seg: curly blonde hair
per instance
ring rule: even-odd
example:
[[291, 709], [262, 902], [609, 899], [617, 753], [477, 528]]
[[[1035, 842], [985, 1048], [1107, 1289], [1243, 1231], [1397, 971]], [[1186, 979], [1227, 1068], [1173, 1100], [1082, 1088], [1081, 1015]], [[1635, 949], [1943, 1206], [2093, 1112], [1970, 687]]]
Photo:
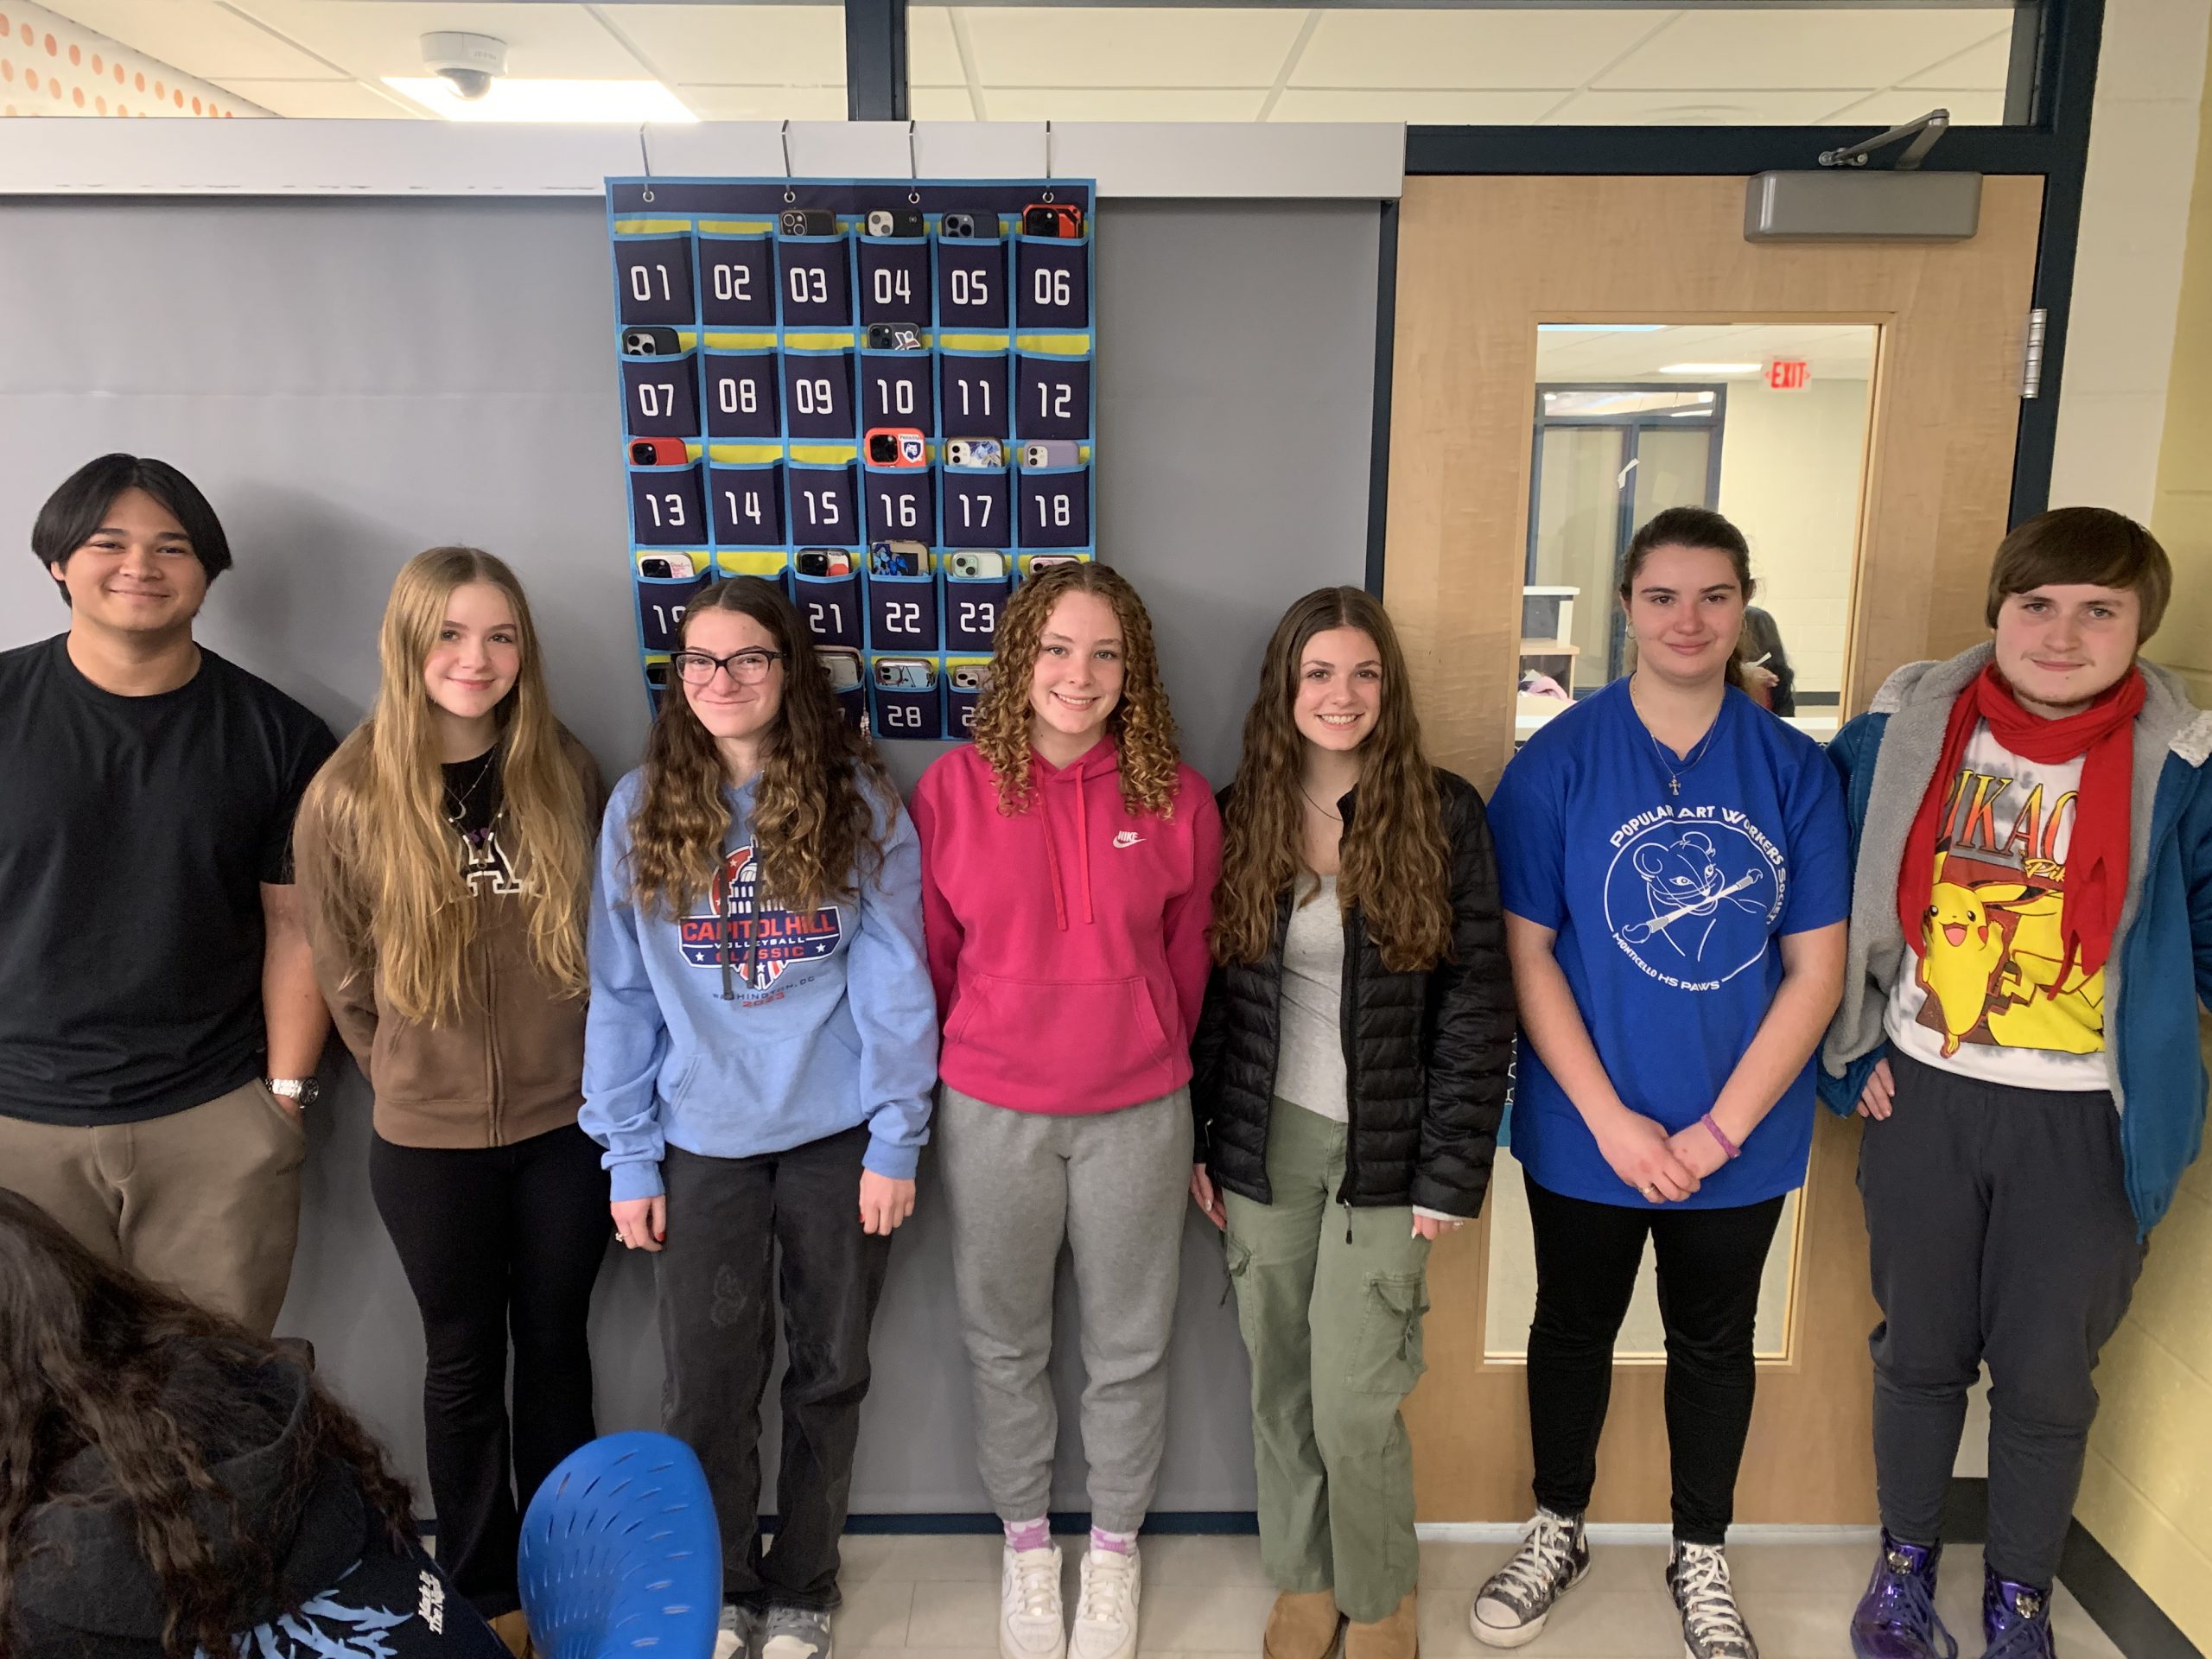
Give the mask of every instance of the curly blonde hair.
[[1001, 613], [988, 685], [979, 702], [973, 724], [973, 741], [994, 772], [1002, 814], [1024, 811], [1033, 799], [1031, 687], [1045, 625], [1062, 597], [1077, 592], [1097, 595], [1111, 605], [1122, 632], [1123, 683], [1121, 696], [1107, 721], [1108, 734], [1116, 746], [1122, 794], [1130, 812], [1171, 818], [1180, 761], [1175, 722], [1160, 676], [1149, 617], [1134, 587], [1118, 572], [1089, 561], [1047, 567], [1024, 580]]
[[[794, 911], [810, 911], [852, 896], [854, 880], [872, 880], [881, 868], [883, 850], [869, 797], [883, 806], [888, 825], [899, 811], [897, 792], [869, 739], [844, 721], [810, 631], [779, 587], [757, 577], [737, 577], [712, 582], [689, 601], [680, 629], [679, 652], [695, 620], [714, 610], [743, 613], [761, 625], [782, 655], [784, 682], [780, 710], [761, 750], [760, 778], [751, 823], [763, 893]], [[712, 892], [730, 821], [720, 752], [678, 684], [664, 697], [647, 741], [643, 788], [632, 814], [627, 868], [631, 895], [639, 912], [676, 917]]]

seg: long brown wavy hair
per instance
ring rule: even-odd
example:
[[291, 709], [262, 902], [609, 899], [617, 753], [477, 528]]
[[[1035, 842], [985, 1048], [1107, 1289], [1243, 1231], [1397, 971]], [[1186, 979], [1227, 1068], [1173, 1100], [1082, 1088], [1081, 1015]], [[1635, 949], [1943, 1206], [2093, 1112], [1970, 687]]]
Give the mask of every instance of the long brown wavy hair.
[[1357, 906], [1386, 969], [1393, 972], [1427, 971], [1451, 953], [1450, 855], [1433, 771], [1424, 756], [1404, 658], [1394, 627], [1381, 604], [1360, 588], [1338, 587], [1317, 589], [1290, 606], [1265, 649], [1258, 690], [1243, 727], [1242, 758], [1224, 816], [1224, 855], [1210, 937], [1216, 961], [1255, 963], [1272, 951], [1281, 895], [1313, 879], [1305, 865], [1301, 785], [1304, 744], [1292, 717], [1305, 647], [1315, 634], [1337, 628], [1357, 628], [1373, 639], [1382, 669], [1381, 698], [1374, 729], [1361, 747], [1357, 810], [1343, 836], [1337, 892], [1345, 915]]
[[972, 733], [974, 743], [993, 770], [1003, 814], [1026, 810], [1033, 797], [1031, 686], [1045, 625], [1060, 598], [1077, 592], [1096, 594], [1110, 603], [1122, 632], [1123, 683], [1120, 698], [1107, 721], [1108, 734], [1117, 748], [1121, 791], [1130, 813], [1171, 817], [1180, 759], [1175, 723], [1160, 671], [1150, 620], [1142, 601], [1127, 578], [1109, 568], [1088, 561], [1049, 567], [1026, 578], [1001, 612], [989, 683], [976, 708]]
[[378, 635], [381, 680], [372, 710], [311, 784], [308, 798], [327, 828], [333, 871], [321, 889], [321, 923], [339, 938], [371, 940], [384, 998], [404, 1018], [438, 1025], [456, 1016], [465, 997], [464, 957], [480, 921], [448, 819], [435, 710], [425, 688], [424, 669], [456, 588], [475, 582], [499, 588], [515, 615], [520, 663], [515, 684], [498, 707], [502, 842], [524, 878], [532, 957], [542, 979], [561, 997], [582, 996], [589, 985], [585, 943], [593, 834], [583, 785], [563, 750], [563, 730], [553, 714], [531, 613], [518, 580], [505, 561], [474, 547], [434, 547], [410, 560], [395, 580]]
[[[16, 1580], [35, 1551], [30, 1532], [41, 1506], [52, 1501], [111, 1509], [157, 1577], [166, 1612], [161, 1646], [169, 1659], [232, 1653], [234, 1636], [276, 1595], [281, 1567], [211, 1470], [226, 1460], [276, 1441], [291, 1417], [298, 1361], [245, 1328], [96, 1258], [25, 1197], [0, 1189], [0, 1650], [17, 1625]], [[410, 1495], [360, 1423], [310, 1376], [299, 1441], [276, 1507], [297, 1514], [326, 1458], [343, 1465], [395, 1551], [415, 1538]], [[191, 1513], [195, 1502], [228, 1510], [232, 1548], [219, 1560]], [[60, 1490], [62, 1467], [85, 1450], [98, 1451], [106, 1464], [98, 1485]]]
[[[760, 578], [741, 576], [710, 582], [689, 602], [679, 633], [679, 652], [696, 619], [715, 610], [748, 615], [766, 631], [783, 658], [781, 708], [761, 747], [760, 776], [751, 823], [761, 891], [791, 910], [810, 910], [853, 895], [855, 879], [873, 880], [883, 860], [870, 797], [893, 819], [899, 808], [897, 791], [870, 741], [845, 721], [809, 627], [779, 587]], [[711, 893], [730, 823], [723, 764], [713, 738], [691, 708], [679, 681], [671, 685], [648, 738], [643, 791], [632, 817], [627, 864], [632, 899], [641, 910], [675, 917]]]

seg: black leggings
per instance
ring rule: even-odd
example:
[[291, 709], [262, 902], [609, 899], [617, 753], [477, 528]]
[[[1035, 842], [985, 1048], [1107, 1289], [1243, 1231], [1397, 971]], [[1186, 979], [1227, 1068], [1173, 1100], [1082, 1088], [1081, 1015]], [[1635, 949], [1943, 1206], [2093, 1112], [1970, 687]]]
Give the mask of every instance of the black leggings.
[[[426, 1450], [441, 1569], [487, 1618], [518, 1610], [518, 1514], [550, 1470], [595, 1433], [587, 1326], [593, 1287], [613, 1233], [598, 1145], [571, 1124], [503, 1147], [455, 1149], [407, 1147], [372, 1137], [371, 1191], [422, 1313], [427, 1353], [423, 1394]], [[509, 1338], [514, 1354], [512, 1430], [507, 1403]]]
[[1529, 1180], [1525, 1183], [1533, 1229], [1537, 1274], [1537, 1306], [1529, 1337], [1528, 1370], [1537, 1503], [1557, 1514], [1580, 1515], [1587, 1508], [1596, 1476], [1596, 1452], [1609, 1402], [1615, 1341], [1630, 1301], [1648, 1235], [1655, 1248], [1667, 1358], [1664, 1401], [1669, 1445], [1674, 1535], [1683, 1542], [1720, 1545], [1732, 1517], [1733, 1493], [1751, 1416], [1755, 1383], [1753, 1333], [1761, 1274], [1784, 1201], [1779, 1197], [1746, 1206], [1702, 1210], [1599, 1204], [1553, 1193]]

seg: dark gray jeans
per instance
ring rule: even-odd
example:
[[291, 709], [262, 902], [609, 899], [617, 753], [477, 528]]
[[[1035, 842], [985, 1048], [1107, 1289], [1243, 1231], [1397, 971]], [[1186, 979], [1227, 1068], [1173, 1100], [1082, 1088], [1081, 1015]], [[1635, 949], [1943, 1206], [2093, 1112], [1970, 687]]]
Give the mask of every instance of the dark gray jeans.
[[1892, 1053], [1895, 1104], [1891, 1118], [1866, 1122], [1858, 1173], [1870, 1239], [1872, 1289], [1884, 1317], [1869, 1338], [1875, 1369], [1874, 1437], [1879, 1506], [1885, 1527], [1903, 1541], [1924, 1544], [1936, 1540], [1972, 1386], [1984, 1361], [1991, 1370], [1987, 1561], [2001, 1577], [2048, 1586], [2057, 1571], [2099, 1399], [2091, 1377], [2100, 1351], [2125, 1314], [2145, 1254], [2123, 1185], [2118, 1116], [2110, 1094], [2008, 1088], [1962, 1077]]

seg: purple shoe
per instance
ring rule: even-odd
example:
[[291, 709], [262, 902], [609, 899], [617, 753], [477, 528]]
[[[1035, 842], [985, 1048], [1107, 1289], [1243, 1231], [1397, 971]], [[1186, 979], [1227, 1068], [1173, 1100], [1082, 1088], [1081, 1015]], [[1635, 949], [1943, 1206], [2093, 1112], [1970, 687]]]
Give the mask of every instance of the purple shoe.
[[1882, 1550], [1866, 1590], [1853, 1613], [1850, 1629], [1851, 1649], [1857, 1659], [1956, 1659], [1958, 1649], [1936, 1611], [1934, 1599], [1941, 1545], [1919, 1546], [1897, 1541], [1884, 1529]]
[[2002, 1579], [1986, 1566], [1983, 1602], [1983, 1625], [1986, 1644], [1982, 1659], [2055, 1659], [2055, 1643], [2050, 1623], [2050, 1588]]

